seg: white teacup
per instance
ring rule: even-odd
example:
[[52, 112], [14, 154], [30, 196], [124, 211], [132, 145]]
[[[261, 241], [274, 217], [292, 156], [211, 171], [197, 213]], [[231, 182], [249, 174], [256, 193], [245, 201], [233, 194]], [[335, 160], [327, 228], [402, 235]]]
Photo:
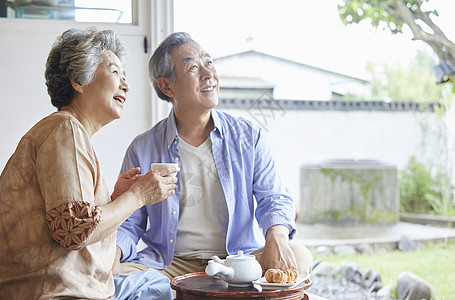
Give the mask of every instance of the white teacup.
[[[173, 166], [177, 167], [180, 165], [177, 163], [152, 163], [151, 166], [151, 170], [158, 170], [164, 168]], [[175, 177], [177, 174], [177, 172], [175, 172], [168, 175], [166, 176], [168, 177], [170, 176]]]

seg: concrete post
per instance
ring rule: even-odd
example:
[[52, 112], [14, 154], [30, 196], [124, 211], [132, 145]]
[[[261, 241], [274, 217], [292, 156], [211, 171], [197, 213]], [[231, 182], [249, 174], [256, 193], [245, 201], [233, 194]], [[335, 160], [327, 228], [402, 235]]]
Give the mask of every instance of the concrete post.
[[309, 164], [301, 166], [301, 197], [298, 221], [306, 224], [319, 223], [364, 223], [379, 224], [396, 223], [399, 219], [399, 197], [396, 166], [373, 160], [330, 160], [315, 164]]

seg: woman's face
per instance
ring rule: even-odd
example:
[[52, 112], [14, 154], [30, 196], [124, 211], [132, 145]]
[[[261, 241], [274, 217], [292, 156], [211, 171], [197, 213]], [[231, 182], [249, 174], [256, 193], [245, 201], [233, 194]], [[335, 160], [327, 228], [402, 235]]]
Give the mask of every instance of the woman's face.
[[107, 50], [103, 55], [103, 60], [97, 67], [93, 81], [89, 84], [82, 87], [82, 94], [85, 104], [91, 113], [93, 111], [92, 117], [101, 125], [105, 125], [113, 120], [121, 117], [122, 110], [127, 97], [127, 93], [129, 89], [125, 79], [123, 67], [118, 57], [112, 52]]

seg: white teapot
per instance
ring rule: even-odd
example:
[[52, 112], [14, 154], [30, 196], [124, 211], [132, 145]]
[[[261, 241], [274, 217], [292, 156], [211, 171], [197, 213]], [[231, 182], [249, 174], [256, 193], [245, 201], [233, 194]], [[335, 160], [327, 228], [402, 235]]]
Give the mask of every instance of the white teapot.
[[262, 274], [262, 267], [256, 259], [254, 255], [244, 255], [243, 251], [239, 250], [237, 255], [233, 255], [227, 256], [225, 260], [223, 260], [216, 256], [211, 257], [205, 270], [206, 274], [210, 276], [218, 275], [222, 280], [226, 281], [230, 286], [243, 287], [251, 285], [253, 281], [258, 280]]

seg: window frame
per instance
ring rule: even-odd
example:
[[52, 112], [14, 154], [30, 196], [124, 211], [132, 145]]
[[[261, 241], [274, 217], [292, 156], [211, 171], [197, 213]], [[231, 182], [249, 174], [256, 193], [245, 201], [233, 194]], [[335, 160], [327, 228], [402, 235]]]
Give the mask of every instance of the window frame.
[[147, 12], [149, 12], [149, 1], [139, 0], [132, 0], [132, 23], [119, 23], [97, 22], [79, 22], [72, 20], [59, 20], [18, 18], [10, 18], [0, 17], [0, 32], [53, 32], [60, 33], [69, 28], [85, 28], [90, 26], [94, 26], [103, 29], [111, 29], [119, 34], [147, 34], [149, 21], [147, 19]]

